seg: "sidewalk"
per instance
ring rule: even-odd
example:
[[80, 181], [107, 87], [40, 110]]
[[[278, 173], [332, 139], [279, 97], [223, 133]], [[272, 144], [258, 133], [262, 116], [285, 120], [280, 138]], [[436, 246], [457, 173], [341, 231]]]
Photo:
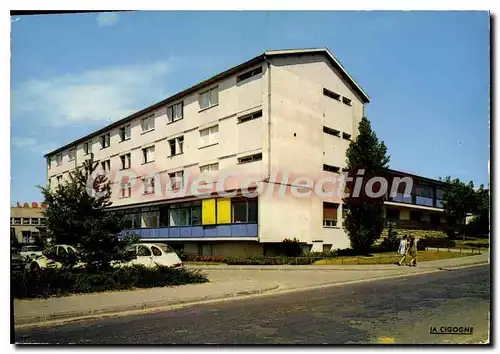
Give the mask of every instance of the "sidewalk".
[[[146, 311], [153, 312], [211, 301], [221, 301], [236, 297], [245, 297], [309, 289], [355, 282], [425, 273], [442, 269], [488, 263], [489, 255], [463, 257], [423, 263], [416, 267], [400, 267], [392, 265], [326, 266], [248, 266], [244, 268], [237, 266], [201, 266], [210, 279], [210, 283], [126, 291], [85, 294], [57, 298], [26, 300], [14, 300], [14, 321], [16, 327], [27, 327], [48, 324], [62, 323], [76, 320], [140, 313]], [[275, 271], [258, 271], [266, 269]]]

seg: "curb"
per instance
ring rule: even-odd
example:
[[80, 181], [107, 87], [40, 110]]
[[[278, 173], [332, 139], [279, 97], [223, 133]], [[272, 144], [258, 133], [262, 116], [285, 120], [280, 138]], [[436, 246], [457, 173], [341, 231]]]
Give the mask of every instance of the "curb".
[[129, 315], [146, 313], [166, 309], [172, 310], [199, 304], [222, 301], [225, 299], [229, 299], [247, 297], [258, 295], [278, 289], [279, 285], [275, 285], [266, 288], [220, 295], [210, 299], [204, 300], [198, 300], [187, 302], [182, 301], [171, 304], [158, 305], [158, 303], [147, 303], [131, 306], [127, 306], [109, 311], [103, 310], [91, 311], [69, 314], [61, 314], [51, 315], [44, 317], [36, 317], [23, 321], [22, 319], [13, 325], [17, 329], [40, 327], [63, 324], [87, 320], [114, 317], [119, 317]]
[[402, 274], [383, 276], [365, 279], [347, 281], [335, 283], [330, 283], [305, 287], [279, 290], [280, 285], [276, 285], [260, 290], [240, 292], [218, 296], [211, 299], [155, 306], [154, 304], [143, 304], [142, 308], [138, 309], [134, 308], [130, 309], [130, 306], [123, 310], [114, 310], [110, 312], [102, 311], [90, 314], [66, 315], [58, 315], [41, 318], [30, 319], [29, 321], [37, 321], [17, 324], [13, 324], [16, 330], [60, 325], [90, 320], [121, 317], [132, 315], [142, 315], [155, 312], [162, 312], [181, 309], [192, 306], [197, 306], [218, 303], [222, 303], [239, 300], [261, 298], [271, 296], [328, 288], [339, 286], [363, 283], [380, 280], [402, 278], [412, 276], [434, 273], [451, 269], [455, 269], [472, 267], [489, 264], [489, 262], [477, 262], [473, 264], [436, 268], [423, 268], [422, 271]]

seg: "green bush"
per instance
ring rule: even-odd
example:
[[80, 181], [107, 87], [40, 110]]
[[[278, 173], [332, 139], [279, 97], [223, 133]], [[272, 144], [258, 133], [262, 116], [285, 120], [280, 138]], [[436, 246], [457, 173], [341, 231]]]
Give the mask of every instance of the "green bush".
[[395, 251], [399, 248], [400, 239], [397, 232], [393, 230], [392, 226], [389, 226], [388, 235], [386, 236], [378, 247], [380, 249], [386, 251]]
[[162, 267], [148, 268], [141, 266], [128, 267], [113, 269], [105, 272], [91, 273], [84, 271], [48, 269], [35, 273], [21, 271], [12, 273], [11, 282], [12, 295], [16, 298], [31, 298], [57, 296], [62, 296], [71, 294], [97, 292], [138, 288], [147, 288], [207, 282], [206, 276], [199, 271], [182, 268], [174, 268]]
[[225, 263], [229, 265], [306, 265], [311, 264], [320, 259], [325, 257], [318, 257], [314, 258], [308, 257], [281, 257], [259, 256], [252, 257], [247, 257], [243, 258], [237, 257], [225, 257]]
[[218, 263], [224, 262], [225, 258], [224, 256], [209, 256], [191, 255], [186, 255], [185, 260], [185, 261], [198, 262], [220, 262]]
[[286, 257], [297, 257], [302, 255], [302, 246], [299, 240], [295, 238], [293, 240], [289, 239], [284, 239], [282, 243], [283, 245], [283, 251]]
[[423, 250], [427, 247], [440, 247], [444, 248], [453, 247], [457, 244], [456, 243], [455, 241], [444, 238], [423, 238], [425, 239], [420, 239], [417, 244], [417, 249], [422, 250]]

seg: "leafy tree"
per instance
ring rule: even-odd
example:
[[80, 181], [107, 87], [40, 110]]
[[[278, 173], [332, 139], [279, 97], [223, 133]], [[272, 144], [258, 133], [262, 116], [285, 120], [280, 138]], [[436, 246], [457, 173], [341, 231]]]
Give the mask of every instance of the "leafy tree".
[[[346, 188], [347, 196], [343, 197], [343, 202], [349, 207], [344, 220], [344, 227], [350, 239], [351, 247], [358, 252], [364, 253], [368, 252], [375, 240], [379, 239], [384, 227], [383, 210], [384, 196], [377, 198], [368, 197], [363, 194], [357, 197], [351, 193], [352, 185], [347, 184]], [[364, 170], [364, 182], [375, 176], [382, 176], [387, 168], [390, 158], [387, 154], [387, 149], [383, 141], [379, 141], [375, 133], [371, 128], [370, 122], [367, 118], [363, 117], [359, 125], [359, 134], [355, 140], [349, 146], [346, 153], [347, 158], [346, 162], [350, 177], [356, 178], [356, 173], [361, 170]], [[364, 191], [365, 182], [360, 190]]]
[[40, 230], [44, 238], [51, 238], [56, 243], [74, 245], [78, 247], [82, 261], [86, 262], [88, 270], [95, 271], [109, 267], [111, 262], [125, 259], [124, 248], [138, 238], [125, 238], [120, 240], [116, 234], [122, 230], [123, 218], [105, 210], [110, 206], [111, 188], [110, 182], [105, 175], [97, 173], [98, 162], [94, 162], [92, 153], [91, 158], [84, 162], [83, 166], [70, 173], [70, 180], [54, 188], [40, 187], [47, 206], [43, 213], [46, 220], [45, 228]]
[[489, 234], [489, 227], [490, 221], [489, 217], [490, 213], [490, 195], [488, 189], [484, 189], [484, 185], [480, 185], [480, 187], [475, 192], [474, 208], [473, 213], [474, 215], [471, 221], [466, 226], [466, 234], [473, 236], [481, 236]]
[[454, 223], [458, 223], [460, 232], [465, 238], [465, 219], [467, 215], [477, 211], [476, 202], [477, 198], [473, 183], [472, 181], [465, 183], [461, 181], [457, 178], [453, 179], [448, 175], [444, 180], [446, 187], [444, 188], [443, 201], [443, 207], [445, 211], [454, 221]]

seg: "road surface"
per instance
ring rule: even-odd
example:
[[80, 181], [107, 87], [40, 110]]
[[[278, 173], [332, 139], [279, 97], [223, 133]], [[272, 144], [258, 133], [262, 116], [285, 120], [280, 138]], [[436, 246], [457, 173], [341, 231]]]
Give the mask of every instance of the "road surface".
[[[142, 344], [343, 344], [400, 343], [415, 344], [464, 343], [486, 343], [489, 337], [490, 285], [490, 266], [480, 266], [400, 278], [376, 281], [266, 297], [199, 306], [166, 312], [67, 324], [62, 326], [20, 330], [15, 332], [15, 343]], [[442, 326], [473, 327], [473, 335], [430, 334], [430, 328], [435, 327], [439, 330]]]

